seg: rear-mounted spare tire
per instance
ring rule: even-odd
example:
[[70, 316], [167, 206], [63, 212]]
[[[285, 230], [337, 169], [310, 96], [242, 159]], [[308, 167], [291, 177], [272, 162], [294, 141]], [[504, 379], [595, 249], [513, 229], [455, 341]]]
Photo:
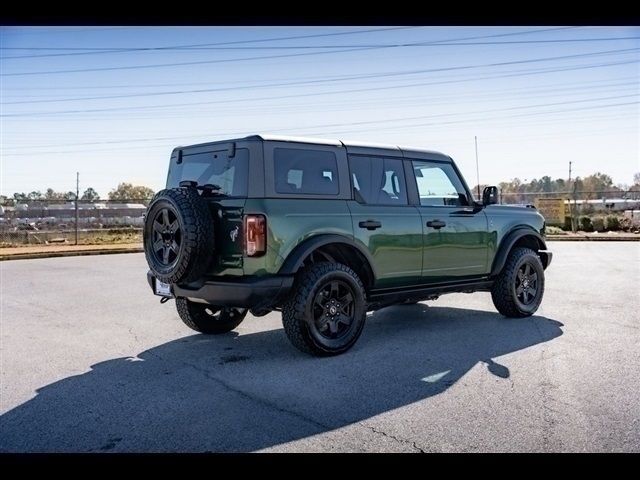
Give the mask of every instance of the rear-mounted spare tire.
[[214, 245], [213, 221], [209, 208], [194, 187], [181, 187], [159, 191], [153, 198], [147, 210], [143, 233], [144, 251], [149, 268], [158, 280], [167, 283], [189, 282], [197, 279], [205, 273], [213, 257]]

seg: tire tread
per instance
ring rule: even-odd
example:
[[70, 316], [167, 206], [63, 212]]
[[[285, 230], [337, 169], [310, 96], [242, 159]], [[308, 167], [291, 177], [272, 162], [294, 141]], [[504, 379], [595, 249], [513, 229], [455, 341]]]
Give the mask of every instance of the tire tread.
[[[511, 251], [505, 265], [493, 284], [491, 291], [492, 300], [498, 312], [507, 317], [516, 318], [524, 318], [533, 314], [520, 309], [515, 301], [515, 299], [511, 292], [511, 283], [516, 272], [516, 267], [521, 258], [528, 255], [533, 255], [540, 263], [541, 268], [543, 271], [542, 265], [536, 253], [531, 249], [523, 247], [519, 247]], [[544, 280], [541, 278], [540, 287], [542, 290], [540, 294], [541, 298], [544, 292]]]
[[[184, 249], [181, 253], [176, 266], [168, 273], [161, 272], [154, 268], [153, 254], [147, 247], [147, 232], [152, 226], [144, 230], [145, 235], [144, 242], [147, 262], [156, 277], [162, 282], [169, 283], [187, 282], [198, 279], [205, 273], [213, 258], [214, 246], [214, 237], [213, 220], [206, 204], [194, 188], [173, 188], [162, 190], [157, 193], [150, 203], [148, 211], [150, 211], [155, 202], [162, 199], [170, 199], [176, 206], [183, 218], [183, 237]], [[146, 221], [154, 222], [149, 216]]]
[[238, 314], [233, 318], [225, 318], [227, 317], [224, 311], [220, 311], [217, 318], [213, 318], [202, 310], [198, 309], [199, 304], [195, 304], [184, 298], [176, 298], [176, 308], [181, 319], [186, 326], [195, 331], [206, 334], [220, 334], [229, 332], [238, 326], [245, 319], [248, 310], [245, 310], [244, 314]]
[[353, 269], [343, 264], [327, 262], [313, 264], [301, 271], [296, 279], [292, 293], [282, 309], [282, 319], [285, 332], [292, 344], [301, 351], [309, 354], [321, 356], [336, 355], [349, 349], [357, 340], [365, 323], [363, 322], [353, 340], [344, 347], [338, 350], [328, 350], [317, 344], [313, 339], [306, 325], [305, 318], [305, 308], [308, 299], [319, 280], [327, 274], [338, 271], [343, 272], [349, 275], [364, 295], [365, 289], [360, 279]]

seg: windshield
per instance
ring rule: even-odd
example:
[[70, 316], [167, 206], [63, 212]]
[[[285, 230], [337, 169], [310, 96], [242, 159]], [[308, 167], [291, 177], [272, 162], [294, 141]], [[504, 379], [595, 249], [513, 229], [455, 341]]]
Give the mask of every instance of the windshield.
[[192, 154], [184, 153], [180, 165], [174, 160], [171, 164], [167, 181], [167, 188], [173, 188], [178, 187], [180, 182], [187, 180], [196, 181], [199, 185], [212, 184], [220, 187], [219, 193], [235, 197], [246, 197], [248, 184], [248, 174], [249, 154], [248, 149], [237, 149], [234, 156], [230, 158], [227, 151], [220, 151]]

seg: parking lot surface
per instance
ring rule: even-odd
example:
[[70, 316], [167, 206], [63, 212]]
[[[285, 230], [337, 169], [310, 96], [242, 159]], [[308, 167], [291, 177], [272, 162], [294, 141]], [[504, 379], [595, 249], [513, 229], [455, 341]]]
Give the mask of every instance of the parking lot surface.
[[369, 315], [363, 335], [350, 352], [333, 358], [313, 358], [296, 351], [285, 337], [278, 312], [259, 318], [249, 316], [233, 333], [210, 337], [192, 333], [177, 317], [173, 300], [162, 306], [147, 286], [145, 256], [137, 254], [7, 261], [1, 263], [0, 452], [105, 452], [264, 451], [309, 452], [572, 451], [640, 451], [640, 245], [636, 242], [553, 242], [554, 260], [547, 273], [545, 298], [536, 316], [523, 320], [505, 319], [496, 313], [488, 293], [446, 295], [435, 301], [384, 309]]

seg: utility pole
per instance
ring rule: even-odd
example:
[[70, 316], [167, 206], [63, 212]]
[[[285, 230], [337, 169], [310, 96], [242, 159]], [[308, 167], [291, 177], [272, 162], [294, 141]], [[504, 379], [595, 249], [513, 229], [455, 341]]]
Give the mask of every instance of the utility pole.
[[478, 201], [481, 202], [482, 200], [480, 192], [479, 170], [478, 155], [478, 151], [477, 136], [474, 136], [475, 144], [476, 165], [477, 181], [477, 189]]
[[573, 221], [572, 224], [573, 232], [575, 233], [577, 229], [577, 218], [575, 218], [575, 213], [577, 213], [577, 184], [578, 186], [577, 181], [579, 177], [577, 177], [573, 187], [573, 194], [574, 206], [573, 210], [574, 214], [572, 217]]
[[[572, 232], [574, 232], [575, 234], [576, 229], [573, 211], [573, 207], [571, 203], [571, 199], [569, 196], [569, 205], [571, 224]], [[569, 161], [569, 188], [571, 187], [572, 167], [572, 161]]]
[[79, 229], [78, 222], [79, 214], [78, 210], [79, 206], [78, 207], [79, 197], [79, 172], [77, 172], [76, 177], [76, 189], [75, 210], [75, 245], [78, 245], [78, 227]]

